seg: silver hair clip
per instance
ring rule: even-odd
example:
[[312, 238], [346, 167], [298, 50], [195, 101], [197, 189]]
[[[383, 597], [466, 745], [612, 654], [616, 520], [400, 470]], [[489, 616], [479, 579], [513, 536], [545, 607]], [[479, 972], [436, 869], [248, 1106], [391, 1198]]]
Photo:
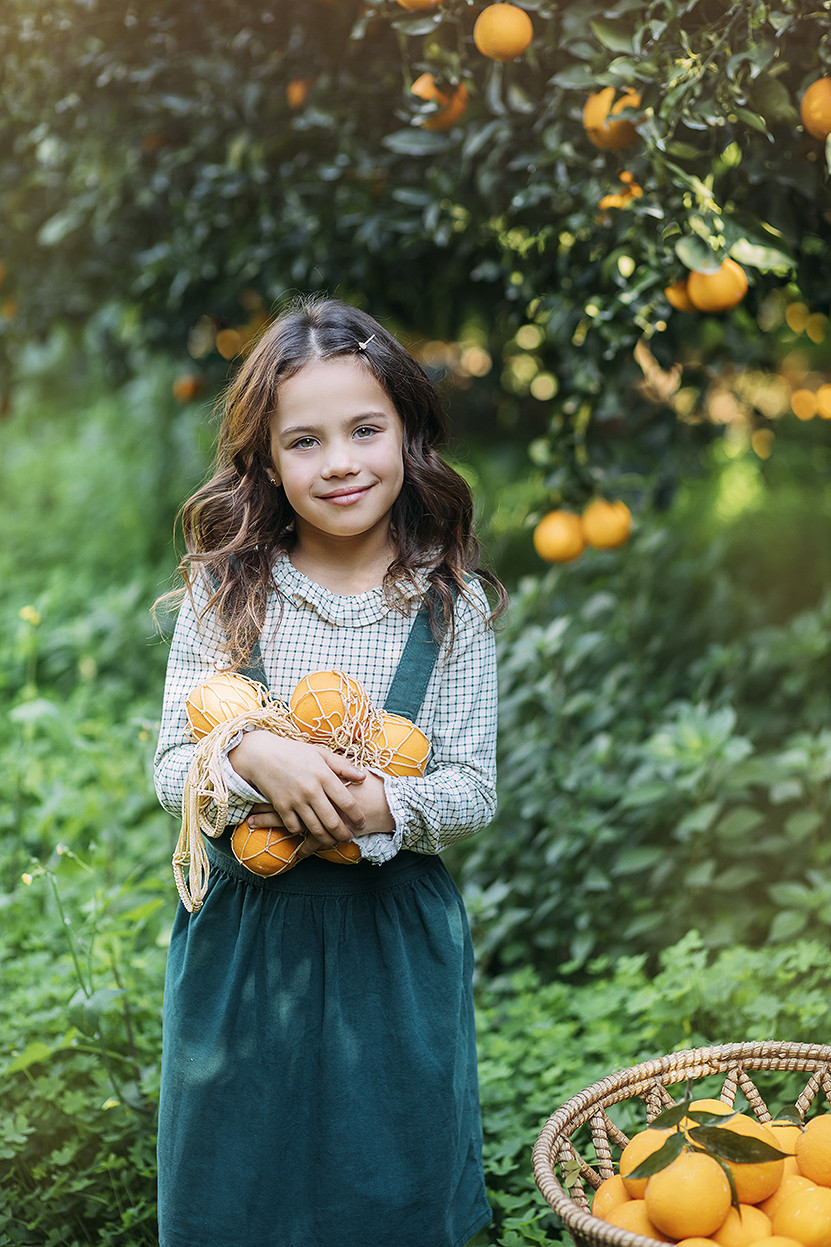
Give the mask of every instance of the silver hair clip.
[[366, 341], [358, 343], [358, 351], [365, 351], [371, 341], [376, 337], [376, 333], [373, 333]]

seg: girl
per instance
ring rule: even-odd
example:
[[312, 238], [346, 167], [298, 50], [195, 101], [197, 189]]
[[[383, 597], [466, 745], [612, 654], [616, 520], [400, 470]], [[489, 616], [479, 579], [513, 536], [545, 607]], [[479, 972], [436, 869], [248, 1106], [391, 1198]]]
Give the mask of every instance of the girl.
[[[178, 814], [193, 747], [187, 735], [185, 697], [221, 665], [256, 675], [286, 702], [296, 682], [313, 670], [335, 668], [361, 680], [373, 704], [413, 718], [432, 744], [426, 776], [392, 779], [357, 767], [328, 749], [254, 729], [237, 734], [223, 759], [230, 794], [229, 821], [305, 833], [304, 860], [287, 873], [262, 879], [236, 864], [225, 836], [206, 843], [212, 870], [203, 907], [191, 915], [180, 905], [171, 940], [166, 982], [159, 1136], [159, 1216], [162, 1247], [462, 1247], [491, 1217], [484, 1193], [471, 979], [472, 955], [464, 905], [438, 854], [486, 825], [494, 811], [496, 690], [492, 620], [506, 604], [500, 582], [479, 567], [468, 487], [438, 456], [446, 430], [435, 389], [414, 359], [371, 317], [339, 301], [308, 301], [282, 315], [254, 348], [227, 391], [215, 475], [183, 507], [185, 592], [172, 642], [156, 766], [156, 787], [163, 806]], [[310, 855], [347, 839], [359, 845], [362, 862], [347, 867]], [[491, 613], [480, 582], [490, 583], [498, 601]]]

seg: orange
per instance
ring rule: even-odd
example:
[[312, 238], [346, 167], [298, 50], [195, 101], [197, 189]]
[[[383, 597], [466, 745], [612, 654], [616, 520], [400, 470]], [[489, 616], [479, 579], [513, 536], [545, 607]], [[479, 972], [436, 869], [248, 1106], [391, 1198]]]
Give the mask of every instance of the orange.
[[648, 1179], [632, 1179], [627, 1176], [643, 1161], [662, 1146], [672, 1131], [668, 1129], [656, 1129], [648, 1127], [634, 1135], [625, 1146], [621, 1155], [619, 1167], [620, 1175], [629, 1194], [634, 1199], [641, 1199], [645, 1193]]
[[299, 109], [305, 102], [309, 92], [315, 81], [313, 77], [307, 78], [297, 78], [290, 80], [286, 88], [286, 99], [289, 107], [293, 110]]
[[187, 373], [176, 377], [173, 383], [172, 390], [174, 395], [179, 402], [186, 403], [192, 401], [202, 391], [204, 384], [201, 378], [195, 374]]
[[282, 873], [294, 865], [297, 852], [305, 837], [301, 835], [292, 835], [283, 828], [265, 829], [251, 829], [245, 821], [236, 827], [231, 838], [231, 848], [237, 860], [250, 871], [261, 876], [270, 876]]
[[728, 257], [717, 269], [692, 271], [687, 280], [687, 294], [694, 307], [699, 311], [715, 313], [731, 310], [741, 302], [747, 292], [748, 286], [746, 275], [740, 265]]
[[622, 1178], [619, 1174], [615, 1174], [604, 1180], [596, 1190], [593, 1197], [591, 1207], [592, 1215], [601, 1219], [606, 1219], [607, 1215], [615, 1208], [629, 1200], [629, 1196]]
[[594, 145], [604, 150], [621, 150], [635, 143], [638, 137], [634, 124], [627, 119], [609, 120], [610, 115], [615, 115], [627, 108], [639, 108], [641, 101], [640, 93], [631, 88], [627, 88], [615, 103], [615, 87], [605, 87], [600, 91], [589, 96], [583, 108], [583, 125], [587, 136]]
[[683, 279], [665, 288], [664, 293], [671, 306], [677, 310], [687, 312], [693, 312], [697, 310], [691, 301], [687, 289], [687, 280]]
[[759, 1240], [755, 1243], [749, 1245], [749, 1247], [801, 1247], [800, 1243], [797, 1239], [787, 1236], [774, 1234], [774, 1235]]
[[614, 502], [599, 499], [592, 502], [583, 512], [581, 519], [583, 534], [587, 544], [597, 549], [612, 549], [623, 545], [629, 537], [631, 528], [631, 514], [626, 504], [619, 500]]
[[606, 1223], [645, 1237], [655, 1239], [659, 1241], [666, 1241], [663, 1235], [650, 1219], [643, 1199], [632, 1199], [612, 1209], [605, 1217]]
[[362, 856], [358, 847], [353, 841], [342, 842], [329, 849], [320, 849], [316, 851], [315, 855], [338, 864], [356, 864], [362, 860]]
[[739, 1208], [731, 1207], [723, 1223], [712, 1236], [714, 1241], [721, 1247], [747, 1247], [751, 1243], [772, 1235], [772, 1223], [770, 1217], [754, 1205], [740, 1203]]
[[367, 738], [368, 745], [380, 754], [378, 765], [383, 771], [396, 776], [416, 776], [424, 774], [430, 747], [430, 741], [413, 723], [404, 717], [381, 711]]
[[217, 332], [215, 342], [217, 351], [225, 360], [230, 360], [240, 353], [243, 343], [239, 330], [235, 328], [223, 328]]
[[827, 1247], [831, 1241], [831, 1190], [825, 1187], [817, 1186], [808, 1189], [800, 1189], [789, 1195], [780, 1205], [773, 1217], [774, 1235], [783, 1235], [794, 1238], [805, 1247]]
[[797, 1239], [787, 1236], [775, 1234], [748, 1245], [751, 1247], [803, 1247]]
[[786, 1120], [774, 1120], [765, 1124], [776, 1140], [776, 1144], [782, 1151], [789, 1153], [784, 1162], [784, 1170], [783, 1179], [788, 1173], [799, 1173], [795, 1155], [796, 1143], [802, 1132], [801, 1127], [793, 1122]]
[[799, 420], [806, 421], [814, 417], [817, 413], [817, 404], [816, 395], [808, 389], [801, 388], [794, 391], [791, 397], [791, 408]]
[[267, 693], [263, 686], [239, 674], [228, 672], [220, 672], [193, 690], [185, 700], [191, 735], [194, 740], [200, 740], [220, 723], [266, 705]]
[[474, 23], [473, 38], [477, 49], [488, 58], [503, 62], [512, 60], [523, 54], [531, 43], [534, 32], [531, 20], [527, 13], [516, 5], [505, 3], [494, 3], [482, 10]]
[[675, 1247], [714, 1247], [715, 1240], [709, 1237], [691, 1236], [678, 1241]]
[[777, 1209], [788, 1196], [797, 1190], [806, 1188], [816, 1185], [799, 1173], [786, 1173], [777, 1189], [766, 1199], [760, 1202], [759, 1206], [772, 1220]]
[[[753, 1163], [743, 1163], [727, 1162], [732, 1172], [739, 1202], [745, 1204], [756, 1204], [770, 1196], [777, 1188], [782, 1180], [784, 1169], [784, 1159]], [[776, 1140], [771, 1131], [754, 1117], [744, 1114], [739, 1114], [725, 1123], [723, 1129], [753, 1139], [757, 1139], [776, 1147]]]
[[691, 1151], [682, 1153], [667, 1166], [650, 1177], [647, 1183], [645, 1198], [647, 1212], [650, 1219], [661, 1232], [675, 1239], [692, 1236], [712, 1237], [724, 1222], [731, 1205], [731, 1192], [728, 1179], [720, 1164], [711, 1156], [703, 1152]]
[[805, 91], [800, 104], [800, 115], [806, 130], [815, 138], [824, 141], [831, 132], [831, 77], [822, 77], [813, 82]]
[[580, 517], [574, 513], [566, 510], [556, 509], [546, 514], [536, 527], [533, 536], [534, 548], [540, 557], [549, 562], [569, 562], [579, 557], [585, 547], [585, 538]]
[[800, 1173], [814, 1182], [826, 1187], [831, 1187], [831, 1114], [826, 1114], [812, 1119], [807, 1123], [796, 1144], [795, 1153]]
[[435, 102], [439, 109], [431, 115], [420, 120], [419, 124], [425, 128], [434, 131], [443, 131], [455, 124], [465, 112], [468, 102], [468, 90], [464, 84], [459, 84], [447, 92], [436, 87], [435, 77], [429, 73], [423, 73], [416, 79], [411, 88], [412, 93], [422, 100]]
[[817, 414], [824, 419], [831, 419], [831, 384], [824, 384], [817, 389], [816, 396]]
[[369, 714], [370, 704], [362, 685], [356, 680], [342, 672], [334, 670], [324, 670], [312, 673], [300, 680], [292, 692], [289, 705], [294, 723], [314, 741], [324, 742], [329, 741], [342, 729], [352, 738], [357, 724]]

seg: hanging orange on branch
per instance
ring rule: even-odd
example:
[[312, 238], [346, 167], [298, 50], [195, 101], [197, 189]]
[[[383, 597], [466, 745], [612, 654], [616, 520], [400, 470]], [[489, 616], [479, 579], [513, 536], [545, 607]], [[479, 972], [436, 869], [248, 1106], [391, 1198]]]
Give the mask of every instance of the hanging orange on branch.
[[524, 53], [533, 41], [534, 29], [530, 17], [524, 10], [515, 5], [507, 3], [494, 3], [482, 10], [475, 22], [473, 32], [474, 43], [479, 51], [485, 56], [496, 61], [505, 62], [515, 59]]
[[467, 109], [468, 101], [468, 89], [462, 82], [448, 90], [439, 89], [432, 73], [424, 72], [412, 83], [411, 92], [423, 101], [436, 103], [438, 107], [436, 112], [419, 120], [419, 124], [426, 129], [437, 132], [447, 130], [459, 120]]
[[583, 111], [583, 125], [587, 136], [594, 145], [603, 150], [618, 151], [633, 145], [638, 140], [638, 134], [634, 123], [627, 118], [616, 118], [625, 109], [638, 109], [641, 103], [641, 94], [632, 88], [627, 88], [616, 101], [616, 90], [610, 86], [588, 96]]

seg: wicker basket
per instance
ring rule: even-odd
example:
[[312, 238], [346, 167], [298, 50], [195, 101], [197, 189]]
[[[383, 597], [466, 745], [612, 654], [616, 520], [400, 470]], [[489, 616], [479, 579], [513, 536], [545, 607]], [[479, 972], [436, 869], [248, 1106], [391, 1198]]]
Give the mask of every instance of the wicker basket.
[[[831, 1102], [831, 1046], [767, 1041], [724, 1045], [678, 1052], [625, 1070], [601, 1080], [571, 1098], [549, 1118], [537, 1139], [532, 1156], [536, 1184], [578, 1247], [655, 1247], [655, 1241], [603, 1222], [590, 1214], [590, 1198], [583, 1183], [588, 1183], [592, 1191], [615, 1172], [612, 1149], [622, 1150], [629, 1139], [606, 1113], [607, 1107], [639, 1096], [646, 1106], [646, 1125], [675, 1100], [666, 1087], [715, 1075], [725, 1075], [720, 1097], [731, 1105], [739, 1088], [761, 1122], [772, 1117], [750, 1072], [770, 1070], [803, 1072], [809, 1076], [795, 1104], [802, 1118], [821, 1090]], [[584, 1125], [589, 1128], [596, 1158], [590, 1165], [576, 1150], [571, 1137]], [[557, 1178], [558, 1165], [563, 1183]], [[565, 1186], [567, 1166], [569, 1185]]]

